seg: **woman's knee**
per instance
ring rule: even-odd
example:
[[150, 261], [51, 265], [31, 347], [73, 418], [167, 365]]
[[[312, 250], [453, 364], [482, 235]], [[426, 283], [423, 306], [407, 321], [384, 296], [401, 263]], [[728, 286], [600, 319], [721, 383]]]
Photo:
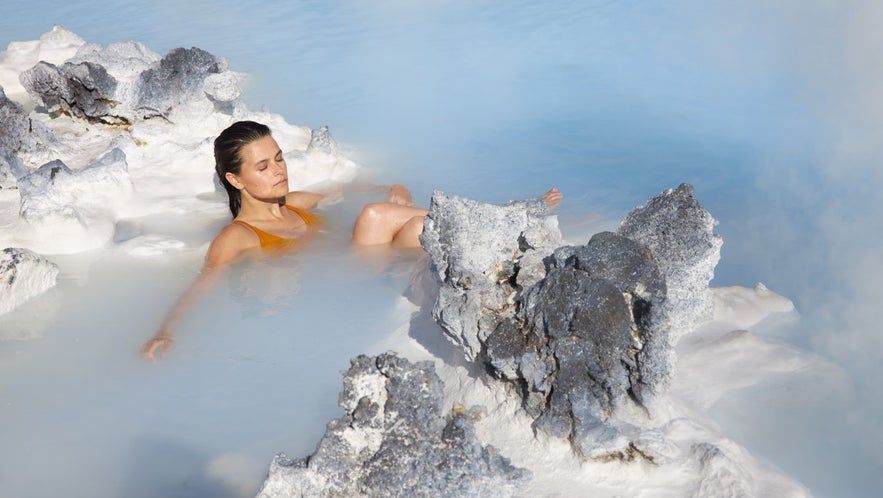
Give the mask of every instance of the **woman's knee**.
[[396, 245], [407, 247], [419, 247], [420, 245], [419, 237], [423, 230], [424, 226], [424, 215], [417, 215], [419, 216], [414, 216], [407, 221], [395, 235], [392, 242]]
[[365, 205], [362, 209], [354, 222], [353, 233], [353, 242], [360, 244], [373, 244], [387, 242], [391, 239], [391, 234], [385, 234], [385, 226], [387, 223], [383, 204], [379, 203]]
[[382, 224], [385, 218], [384, 207], [382, 203], [374, 203], [370, 204], [365, 204], [356, 219], [356, 224], [364, 224], [374, 226]]

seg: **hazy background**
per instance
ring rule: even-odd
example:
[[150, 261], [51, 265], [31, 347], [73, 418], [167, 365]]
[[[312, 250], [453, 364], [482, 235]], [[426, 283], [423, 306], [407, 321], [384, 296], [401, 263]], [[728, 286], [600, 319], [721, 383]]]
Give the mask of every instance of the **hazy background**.
[[560, 211], [562, 226], [577, 234], [581, 217], [598, 212], [613, 222], [654, 194], [685, 181], [695, 185], [697, 198], [719, 221], [724, 247], [713, 285], [753, 285], [758, 282], [794, 300], [803, 320], [769, 333], [845, 370], [847, 377], [745, 392], [743, 402], [753, 410], [731, 426], [735, 438], [761, 457], [808, 485], [818, 496], [870, 496], [883, 487], [881, 351], [883, 338], [877, 316], [881, 299], [883, 200], [883, 4], [875, 1], [650, 1], [470, 2], [463, 1], [291, 2], [287, 5], [256, 1], [170, 2], [113, 6], [105, 2], [8, 1], [0, 13], [0, 47], [13, 40], [32, 40], [58, 23], [94, 44], [136, 39], [161, 55], [176, 46], [196, 46], [227, 58], [232, 69], [248, 73], [246, 102], [282, 114], [290, 122], [314, 127], [326, 124], [378, 178], [411, 184], [418, 199], [427, 199], [434, 188], [493, 202], [534, 195], [555, 184], [568, 196]]

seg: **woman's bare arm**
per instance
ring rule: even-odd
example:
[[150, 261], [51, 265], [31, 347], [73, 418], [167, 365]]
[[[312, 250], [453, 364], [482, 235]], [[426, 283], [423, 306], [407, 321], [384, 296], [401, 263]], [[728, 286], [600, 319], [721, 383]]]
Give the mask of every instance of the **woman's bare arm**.
[[286, 204], [305, 210], [312, 210], [324, 199], [331, 194], [326, 193], [299, 191], [293, 191], [286, 195]]
[[206, 255], [204, 267], [193, 283], [184, 291], [171, 308], [158, 332], [142, 346], [142, 357], [146, 360], [156, 363], [158, 355], [163, 356], [169, 352], [173, 343], [173, 330], [178, 321], [197, 299], [213, 286], [219, 276], [227, 266], [238, 259], [249, 250], [254, 247], [259, 247], [259, 240], [254, 232], [238, 224], [230, 223], [213, 241]]

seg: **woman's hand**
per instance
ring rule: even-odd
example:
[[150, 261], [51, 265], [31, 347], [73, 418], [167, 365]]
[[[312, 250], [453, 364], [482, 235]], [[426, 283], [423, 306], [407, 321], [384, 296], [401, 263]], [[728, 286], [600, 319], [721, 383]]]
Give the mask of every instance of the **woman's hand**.
[[146, 342], [142, 348], [142, 359], [150, 362], [156, 364], [158, 360], [156, 353], [158, 352], [160, 356], [165, 356], [171, 348], [173, 343], [171, 336], [170, 331], [164, 328], [157, 333], [153, 338]]

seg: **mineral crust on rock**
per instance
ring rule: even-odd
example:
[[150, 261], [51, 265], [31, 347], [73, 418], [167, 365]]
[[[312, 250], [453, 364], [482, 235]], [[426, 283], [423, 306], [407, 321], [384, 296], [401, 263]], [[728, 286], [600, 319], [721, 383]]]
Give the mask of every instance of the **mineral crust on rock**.
[[202, 101], [211, 105], [233, 102], [239, 95], [238, 78], [227, 70], [226, 61], [198, 48], [175, 48], [162, 58], [138, 42], [129, 41], [110, 45], [104, 48], [94, 45], [85, 45], [78, 50], [77, 55], [60, 66], [42, 61], [20, 75], [20, 81], [35, 102], [51, 113], [65, 113], [76, 117], [107, 124], [124, 125], [140, 120], [158, 117], [168, 119], [176, 106]]
[[476, 359], [482, 351], [484, 343], [498, 325], [500, 318], [514, 316], [515, 308], [511, 299], [520, 289], [534, 284], [546, 273], [542, 260], [561, 244], [561, 236], [556, 219], [541, 200], [512, 202], [503, 206], [492, 205], [435, 192], [432, 197], [429, 210], [420, 239], [423, 246], [429, 254], [440, 282], [438, 299], [433, 309], [433, 315], [454, 343], [461, 347], [469, 360]]
[[57, 160], [45, 164], [36, 170], [19, 179], [18, 186], [22, 200], [20, 212], [22, 218], [29, 222], [50, 219], [76, 219], [85, 224], [89, 210], [105, 209], [116, 197], [130, 193], [132, 189], [125, 153], [120, 148], [114, 148], [79, 171], [73, 172], [64, 162]]
[[16, 186], [17, 180], [28, 173], [28, 169], [19, 158], [20, 153], [35, 153], [44, 148], [45, 144], [54, 141], [54, 137], [50, 131], [40, 123], [32, 121], [28, 115], [20, 105], [7, 98], [2, 87], [0, 87], [0, 188], [12, 188]]
[[617, 233], [646, 245], [655, 256], [666, 279], [668, 290], [668, 309], [672, 340], [675, 341], [699, 325], [711, 319], [713, 314], [713, 295], [708, 285], [714, 275], [714, 269], [720, 258], [721, 238], [712, 231], [717, 222], [695, 199], [693, 186], [682, 183], [677, 189], [669, 189], [649, 200], [646, 206], [634, 209], [621, 223]]
[[58, 273], [58, 267], [47, 259], [29, 250], [20, 248], [7, 248], [0, 251], [0, 315], [6, 313], [55, 286]]
[[303, 497], [476, 497], [511, 497], [530, 477], [529, 472], [513, 466], [493, 448], [482, 446], [476, 438], [471, 420], [478, 412], [456, 412], [446, 416], [442, 413], [443, 387], [431, 362], [411, 363], [390, 353], [375, 357], [360, 356], [352, 360], [350, 369], [345, 375], [340, 404], [346, 412], [343, 417], [331, 421], [314, 454], [307, 458], [293, 460], [280, 453], [272, 462], [269, 474], [258, 495], [262, 498]]
[[[620, 415], [638, 406], [649, 413], [670, 384], [675, 360], [670, 335], [671, 317], [692, 314], [693, 304], [680, 299], [671, 304], [667, 277], [699, 294], [708, 285], [689, 276], [706, 273], [710, 256], [695, 257], [691, 244], [699, 240], [714, 240], [708, 213], [695, 206], [681, 212], [683, 227], [674, 227], [664, 218], [668, 203], [654, 198], [643, 216], [631, 216], [624, 232], [644, 235], [635, 239], [608, 232], [597, 234], [584, 246], [560, 246], [560, 236], [550, 214], [528, 203], [493, 206], [435, 194], [420, 240], [431, 258], [439, 289], [432, 315], [468, 359], [483, 362], [496, 377], [512, 382], [537, 430], [571, 441], [574, 451], [585, 458], [633, 458], [636, 454], [655, 462], [665, 457], [656, 450], [667, 446], [657, 436], [621, 420]], [[644, 242], [656, 230], [666, 230], [665, 246], [652, 246]], [[659, 247], [667, 266], [660, 264], [652, 247]], [[680, 195], [692, 199], [692, 188], [681, 186]]]

